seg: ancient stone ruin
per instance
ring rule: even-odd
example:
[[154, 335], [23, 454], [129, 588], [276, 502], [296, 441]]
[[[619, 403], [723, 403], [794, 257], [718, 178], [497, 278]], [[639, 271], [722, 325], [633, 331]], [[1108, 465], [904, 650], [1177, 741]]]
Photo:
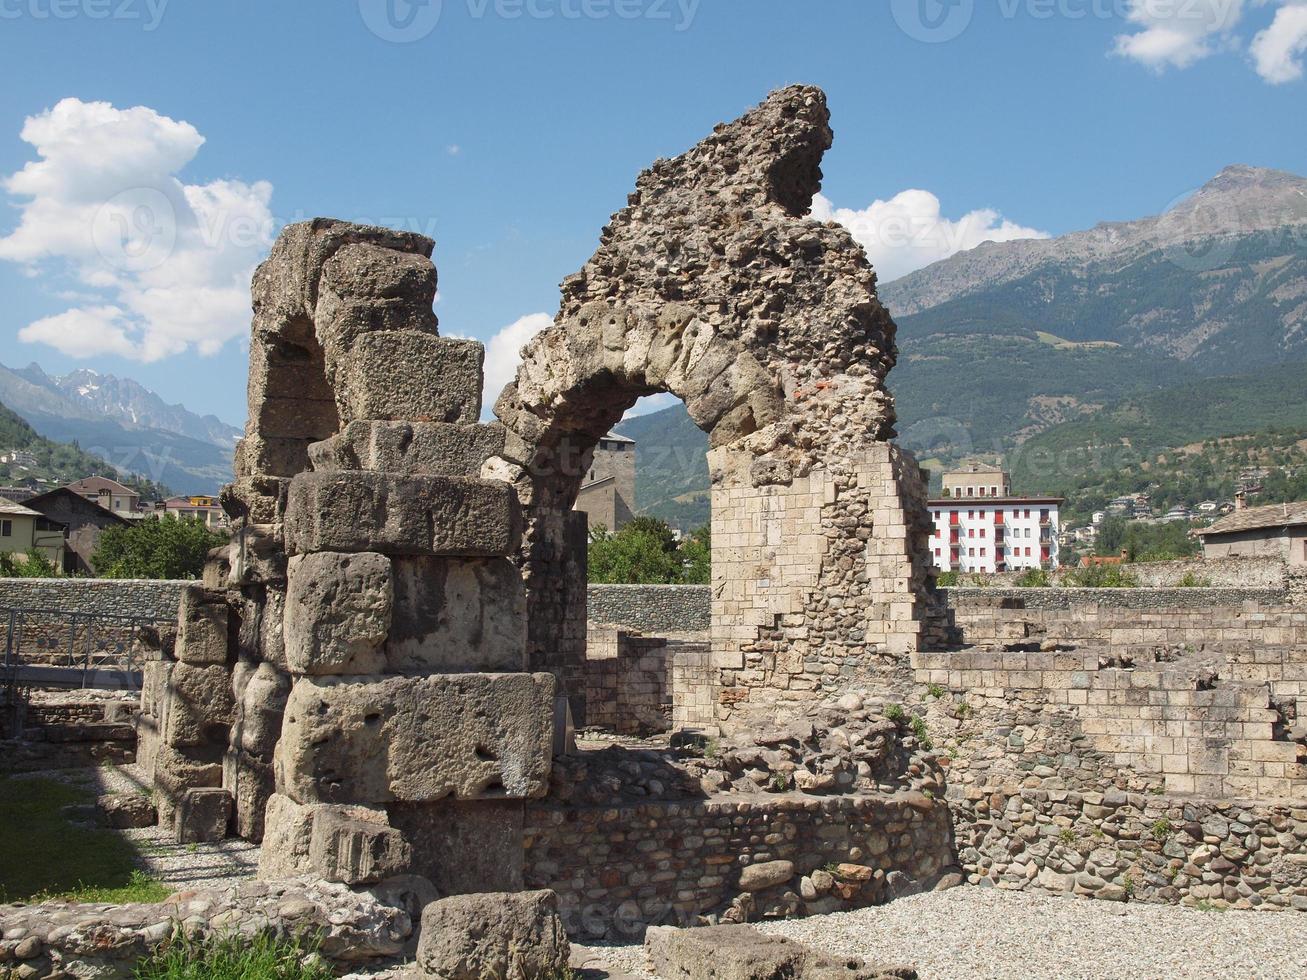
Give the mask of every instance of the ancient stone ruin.
[[596, 442], [642, 394], [675, 392], [711, 437], [715, 536], [712, 662], [697, 703], [684, 706], [682, 722], [715, 730], [780, 701], [820, 698], [857, 667], [869, 676], [890, 670], [921, 643], [926, 595], [920, 472], [891, 444], [895, 411], [882, 383], [895, 358], [893, 322], [875, 297], [875, 273], [846, 230], [806, 219], [832, 137], [823, 93], [799, 86], [780, 92], [676, 161], [661, 161], [640, 177], [629, 204], [603, 232], [600, 250], [564, 287], [558, 321], [529, 346], [516, 382], [498, 400], [499, 423], [481, 424], [482, 346], [438, 336], [430, 239], [324, 219], [287, 228], [254, 278], [248, 426], [224, 502], [240, 525], [232, 545], [184, 597], [174, 647], [148, 666], [140, 752], [160, 791], [160, 818], [182, 839], [209, 840], [227, 831], [264, 842], [261, 873], [272, 878], [307, 873], [354, 885], [405, 873], [429, 879], [442, 892], [522, 888], [523, 801], [547, 794], [554, 747], [565, 743], [568, 713], [584, 721], [585, 535], [570, 508]]

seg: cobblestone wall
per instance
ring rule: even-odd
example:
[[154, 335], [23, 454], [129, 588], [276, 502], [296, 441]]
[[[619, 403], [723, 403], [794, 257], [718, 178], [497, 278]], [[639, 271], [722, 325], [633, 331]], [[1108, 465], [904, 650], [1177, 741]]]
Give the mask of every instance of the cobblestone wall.
[[0, 578], [0, 608], [22, 608], [52, 610], [102, 615], [152, 617], [171, 620], [176, 618], [182, 590], [193, 582], [151, 580], [59, 579]]
[[591, 584], [588, 588], [588, 618], [591, 623], [616, 625], [651, 634], [709, 631], [710, 625], [711, 587], [706, 585], [621, 585]]
[[[527, 804], [525, 887], [555, 889], [570, 933], [576, 938], [637, 939], [650, 924], [695, 924], [697, 917], [730, 908], [744, 893], [754, 915], [791, 905], [808, 913], [853, 908], [885, 900], [895, 889], [928, 884], [952, 862], [948, 808], [916, 792], [886, 797], [812, 797], [793, 794], [760, 801], [723, 799], [610, 807], [572, 808]], [[821, 870], [843, 864], [849, 868], [838, 883]]]
[[[1197, 558], [1131, 563], [1124, 569], [1141, 587], [1152, 588], [1185, 587], [1192, 582], [1199, 582], [1213, 588], [1284, 588], [1288, 577], [1288, 571], [1284, 561], [1278, 558], [1247, 557], [1211, 559]], [[978, 575], [967, 574], [962, 577], [968, 584], [977, 578], [987, 587], [1012, 587], [1025, 571], [1006, 572]], [[1075, 568], [1068, 566], [1053, 574], [1054, 583], [1059, 583], [1067, 576], [1076, 572]]]
[[1272, 605], [1285, 605], [1289, 599], [1284, 587], [1159, 588], [1078, 588], [952, 587], [941, 590], [950, 608], [963, 611], [976, 608], [1027, 609], [1059, 609], [1085, 611], [1085, 615], [1093, 615], [1093, 607], [1112, 609], [1204, 609], [1223, 606], [1238, 606], [1250, 602]]

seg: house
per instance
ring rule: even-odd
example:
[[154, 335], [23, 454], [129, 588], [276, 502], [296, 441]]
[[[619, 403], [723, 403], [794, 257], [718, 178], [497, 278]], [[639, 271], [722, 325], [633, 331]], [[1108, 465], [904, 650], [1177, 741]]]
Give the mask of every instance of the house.
[[99, 546], [100, 537], [105, 528], [126, 525], [128, 521], [127, 517], [120, 516], [66, 487], [61, 487], [24, 501], [23, 506], [40, 513], [50, 520], [65, 527], [65, 550], [62, 567], [65, 572], [95, 574], [92, 559]]
[[601, 526], [611, 531], [619, 530], [634, 518], [636, 501], [635, 440], [611, 433], [602, 438], [596, 446], [590, 468], [584, 477], [573, 510], [587, 513], [591, 529]]
[[67, 485], [67, 489], [102, 507], [127, 519], [132, 519], [140, 516], [140, 495], [128, 487], [114, 480], [102, 477], [90, 477]]
[[1235, 511], [1198, 531], [1206, 558], [1245, 557], [1279, 557], [1292, 567], [1307, 566], [1307, 501], [1248, 507], [1243, 505], [1243, 499], [1240, 495]]
[[944, 487], [949, 495], [927, 502], [935, 524], [929, 544], [934, 563], [939, 570], [989, 573], [1036, 568], [1054, 569], [1059, 565], [1059, 510], [1063, 498], [1011, 495], [1009, 475], [1000, 471], [973, 470], [944, 476]]
[[62, 525], [49, 520], [42, 514], [23, 505], [0, 498], [0, 553], [18, 556], [27, 556], [35, 551], [41, 553], [58, 568], [62, 568], [64, 563], [64, 544], [65, 530]]
[[228, 527], [229, 523], [217, 497], [207, 495], [174, 496], [157, 505], [155, 512], [156, 516], [203, 521], [209, 529], [220, 529]]

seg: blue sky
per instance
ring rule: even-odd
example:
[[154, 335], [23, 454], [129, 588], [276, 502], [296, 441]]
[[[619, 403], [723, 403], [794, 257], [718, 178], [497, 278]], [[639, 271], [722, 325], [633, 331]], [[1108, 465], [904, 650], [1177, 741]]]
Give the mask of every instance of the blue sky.
[[[14, 367], [35, 359], [53, 373], [84, 366], [137, 378], [174, 402], [243, 422], [247, 271], [266, 246], [260, 229], [321, 214], [427, 231], [437, 240], [441, 330], [491, 342], [491, 373], [511, 374], [512, 348], [557, 309], [557, 282], [586, 261], [608, 216], [622, 206], [638, 171], [657, 157], [677, 154], [781, 85], [806, 81], [828, 90], [837, 142], [825, 165], [824, 208], [854, 228], [887, 278], [989, 237], [1053, 234], [1158, 212], [1233, 162], [1307, 172], [1307, 86], [1300, 67], [1307, 40], [1307, 0], [531, 0], [451, 0], [410, 8], [406, 1], [0, 0], [0, 289], [5, 297], [0, 361]], [[113, 235], [161, 202], [178, 221], [161, 254], [114, 253]], [[903, 216], [930, 240], [876, 242], [879, 224]]]

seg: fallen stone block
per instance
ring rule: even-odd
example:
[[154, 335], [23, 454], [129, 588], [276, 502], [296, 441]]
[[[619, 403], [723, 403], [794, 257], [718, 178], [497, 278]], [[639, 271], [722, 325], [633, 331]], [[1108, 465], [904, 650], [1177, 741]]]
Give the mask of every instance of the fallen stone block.
[[517, 549], [522, 521], [515, 491], [507, 483], [448, 477], [406, 476], [365, 472], [300, 474], [291, 482], [285, 523], [286, 543], [291, 555], [325, 551], [352, 552], [377, 552], [387, 555], [473, 557], [505, 557]]
[[314, 816], [309, 851], [310, 863], [315, 872], [327, 880], [340, 882], [353, 886], [374, 883], [406, 871], [410, 867], [412, 852], [398, 831], [373, 821], [353, 818], [334, 810], [321, 810]]
[[327, 351], [327, 375], [334, 378], [337, 407], [342, 424], [357, 420], [400, 420], [473, 424], [479, 420], [481, 405], [481, 375], [484, 350], [480, 342], [439, 337], [410, 329], [361, 334], [346, 351]]
[[232, 814], [232, 796], [227, 790], [218, 788], [197, 788], [187, 790], [181, 797], [175, 812], [174, 832], [177, 843], [196, 843], [222, 840], [227, 836]]
[[394, 596], [390, 560], [378, 553], [355, 554], [320, 552], [296, 557], [290, 560], [284, 624], [284, 638], [287, 660], [292, 671], [305, 674], [369, 674], [384, 671], [386, 662], [383, 646], [390, 631]]
[[228, 662], [231, 652], [229, 637], [229, 608], [224, 593], [194, 586], [183, 589], [179, 609], [179, 624], [176, 645], [176, 658], [184, 664], [197, 665], [222, 665]]
[[394, 562], [394, 619], [386, 649], [386, 672], [416, 673], [476, 671], [513, 672], [526, 670], [526, 595], [520, 572], [508, 559], [397, 558]]
[[512, 894], [490, 893], [449, 897], [432, 903], [424, 909], [417, 956], [418, 968], [424, 975], [442, 980], [541, 980], [562, 975], [568, 964], [570, 945], [557, 910], [557, 896], [550, 890]]
[[655, 973], [663, 980], [892, 980], [915, 980], [917, 974], [914, 968], [869, 965], [856, 958], [835, 958], [783, 937], [766, 935], [746, 925], [726, 925], [703, 928], [650, 927], [646, 934], [645, 947]]
[[503, 453], [505, 429], [498, 423], [470, 425], [435, 422], [388, 421], [352, 421], [335, 437], [309, 446], [309, 454], [314, 471], [321, 472], [369, 470], [408, 475], [425, 475], [478, 477], [486, 460]]
[[555, 678], [548, 674], [473, 674], [436, 674], [419, 678], [391, 677], [299, 678], [290, 694], [276, 760], [279, 790], [300, 802], [345, 803], [431, 802], [449, 796], [459, 799], [519, 799], [543, 796], [547, 791], [551, 757]]
[[758, 892], [787, 883], [794, 877], [795, 867], [792, 861], [781, 860], [749, 865], [742, 869], [739, 881], [739, 890], [747, 892]]
[[124, 792], [98, 796], [96, 803], [97, 817], [104, 826], [115, 829], [130, 829], [154, 826], [158, 820], [156, 807], [149, 797], [136, 793]]

